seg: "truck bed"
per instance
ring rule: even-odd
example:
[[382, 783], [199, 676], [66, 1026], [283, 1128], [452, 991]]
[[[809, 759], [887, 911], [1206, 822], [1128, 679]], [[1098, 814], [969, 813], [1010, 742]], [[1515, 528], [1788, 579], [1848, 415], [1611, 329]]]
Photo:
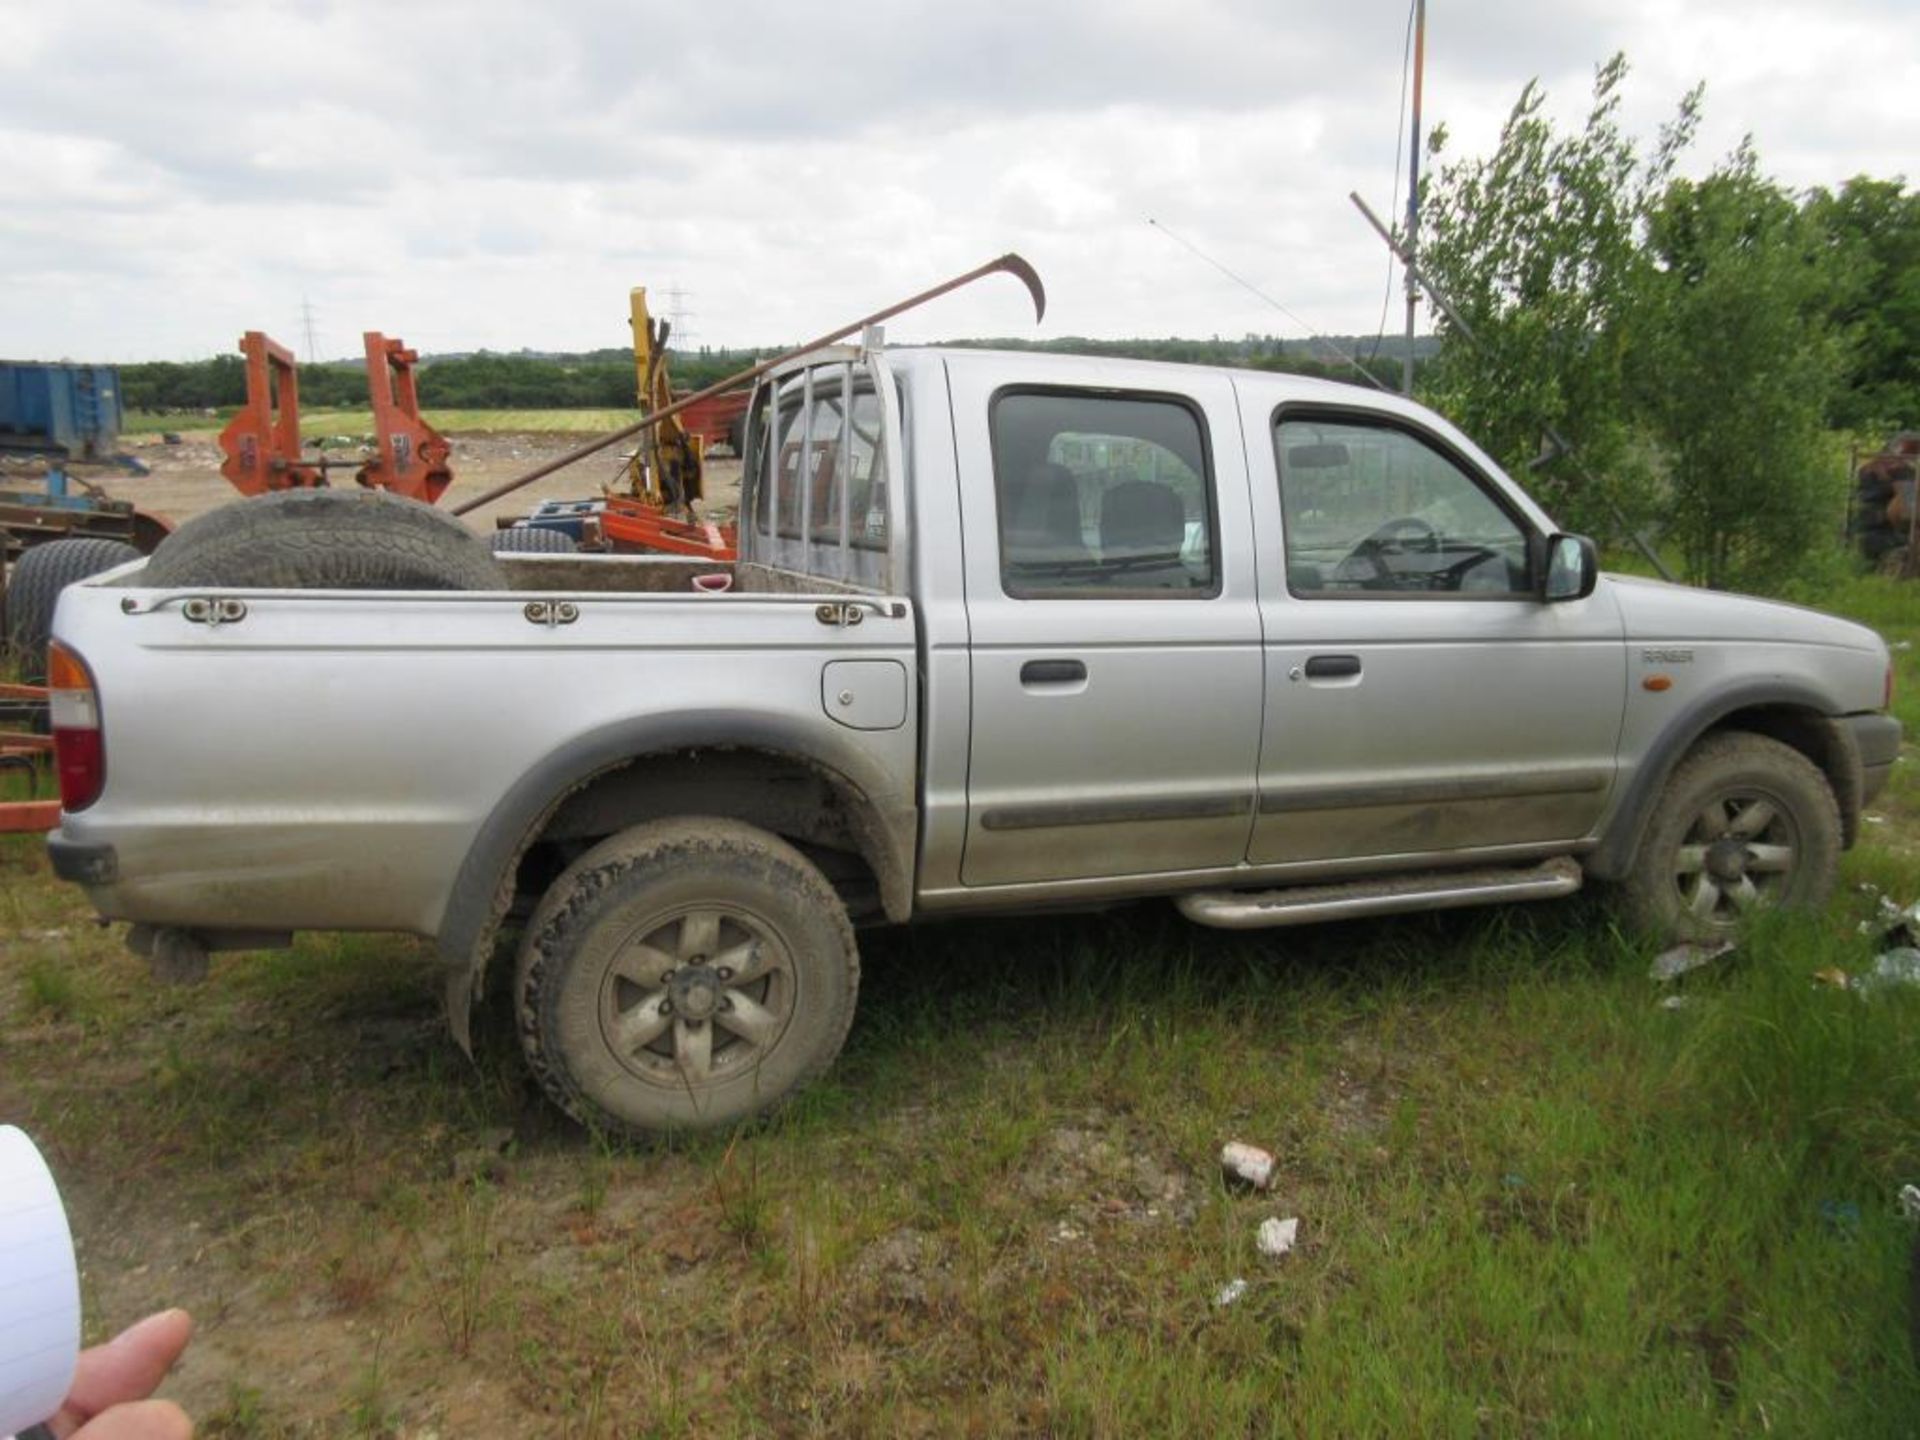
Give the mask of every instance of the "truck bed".
[[[319, 928], [437, 933], [451, 887], [476, 836], [512, 786], [565, 753], [619, 736], [632, 752], [697, 744], [701, 729], [786, 737], [802, 754], [854, 753], [885, 768], [912, 796], [919, 722], [915, 614], [903, 596], [834, 601], [828, 586], [748, 565], [733, 573], [741, 588], [723, 595], [694, 592], [691, 578], [727, 569], [680, 558], [508, 557], [512, 592], [162, 591], [141, 588], [137, 569], [71, 588], [61, 601], [55, 634], [90, 664], [98, 681], [108, 778], [98, 802], [63, 819], [63, 842], [112, 847], [115, 878], [93, 891], [103, 914], [143, 923], [281, 930]], [[229, 600], [232, 619], [192, 619], [194, 599]]]

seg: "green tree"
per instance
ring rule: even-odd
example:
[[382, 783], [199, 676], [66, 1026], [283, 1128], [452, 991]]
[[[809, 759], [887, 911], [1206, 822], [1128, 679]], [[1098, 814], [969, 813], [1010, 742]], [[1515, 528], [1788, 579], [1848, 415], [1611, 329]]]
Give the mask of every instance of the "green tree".
[[1760, 175], [1752, 148], [1745, 146], [1703, 181], [1673, 181], [1649, 212], [1648, 249], [1653, 260], [1633, 355], [1631, 401], [1659, 443], [1669, 489], [1667, 533], [1682, 552], [1689, 577], [1711, 586], [1780, 590], [1819, 559], [1844, 507], [1844, 480], [1826, 454], [1824, 417], [1842, 371], [1842, 348], [1831, 338], [1826, 318], [1845, 282], [1818, 221], [1786, 192]]
[[1617, 114], [1627, 64], [1617, 55], [1596, 72], [1593, 101], [1582, 130], [1563, 134], [1546, 117], [1538, 84], [1525, 87], [1490, 158], [1448, 162], [1429, 182], [1424, 266], [1478, 337], [1469, 345], [1449, 321], [1425, 394], [1509, 464], [1525, 464], [1549, 426], [1573, 443], [1582, 464], [1548, 466], [1532, 483], [1563, 523], [1604, 534], [1653, 518], [1696, 582], [1779, 591], [1833, 554], [1840, 478], [1826, 455], [1822, 427], [1839, 378], [1842, 349], [1831, 340], [1826, 316], [1856, 291], [1850, 246], [1835, 243], [1816, 215], [1762, 175], [1748, 145], [1699, 182], [1673, 178], [1698, 124], [1701, 90], [1690, 91], [1647, 154], [1619, 129]]
[[1814, 190], [1806, 206], [1837, 261], [1853, 279], [1837, 297], [1831, 316], [1846, 346], [1846, 384], [1836, 393], [1831, 418], [1835, 424], [1858, 429], [1879, 429], [1920, 424], [1920, 193], [1908, 193], [1902, 180], [1884, 181], [1857, 175], [1836, 193]]
[[[1548, 466], [1533, 485], [1564, 524], [1601, 533], [1613, 531], [1622, 512], [1640, 519], [1649, 506], [1648, 488], [1624, 400], [1635, 312], [1647, 265], [1642, 217], [1695, 131], [1701, 91], [1689, 93], [1649, 157], [1619, 128], [1618, 109], [1628, 65], [1619, 54], [1597, 69], [1591, 107], [1581, 130], [1563, 134], [1543, 112], [1547, 94], [1530, 81], [1511, 110], [1492, 156], [1445, 162], [1424, 185], [1421, 265], [1473, 330], [1477, 343], [1468, 343], [1443, 316], [1439, 328], [1446, 341], [1422, 388], [1423, 397], [1469, 431], [1512, 470], [1539, 455], [1549, 426], [1574, 446], [1581, 463]], [[1429, 142], [1436, 157], [1445, 153], [1443, 128]]]

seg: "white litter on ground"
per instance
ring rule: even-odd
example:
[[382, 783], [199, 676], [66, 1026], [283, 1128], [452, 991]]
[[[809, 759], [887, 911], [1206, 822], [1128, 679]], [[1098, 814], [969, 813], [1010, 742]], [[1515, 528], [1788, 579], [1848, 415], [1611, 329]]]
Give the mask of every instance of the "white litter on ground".
[[1262, 1222], [1257, 1235], [1258, 1248], [1263, 1255], [1276, 1258], [1285, 1255], [1295, 1247], [1300, 1222], [1296, 1217], [1283, 1218], [1270, 1218]]
[[1277, 1162], [1273, 1154], [1256, 1146], [1236, 1141], [1224, 1146], [1219, 1157], [1224, 1175], [1231, 1181], [1237, 1181], [1258, 1190], [1265, 1190], [1271, 1187]]
[[1734, 950], [1735, 946], [1732, 941], [1720, 941], [1712, 944], [1685, 943], [1672, 947], [1655, 958], [1649, 970], [1649, 979], [1665, 982], [1699, 969]]

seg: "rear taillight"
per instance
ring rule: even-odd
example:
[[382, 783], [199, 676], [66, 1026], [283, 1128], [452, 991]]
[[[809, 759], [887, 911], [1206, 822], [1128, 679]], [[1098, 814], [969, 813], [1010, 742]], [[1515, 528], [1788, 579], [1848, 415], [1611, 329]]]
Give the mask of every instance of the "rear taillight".
[[67, 812], [81, 811], [98, 799], [105, 781], [105, 759], [99, 701], [92, 677], [82, 659], [56, 641], [49, 646], [48, 677], [51, 722], [62, 807]]

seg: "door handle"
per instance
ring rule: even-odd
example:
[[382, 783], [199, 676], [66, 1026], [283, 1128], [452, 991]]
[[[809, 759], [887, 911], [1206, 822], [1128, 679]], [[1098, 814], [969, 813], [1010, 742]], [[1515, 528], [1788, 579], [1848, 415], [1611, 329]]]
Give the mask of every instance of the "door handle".
[[1088, 677], [1085, 663], [1077, 659], [1049, 659], [1045, 660], [1031, 660], [1023, 664], [1020, 671], [1020, 679], [1023, 684], [1053, 684], [1083, 681]]
[[1306, 662], [1305, 673], [1309, 679], [1326, 679], [1358, 676], [1361, 672], [1362, 666], [1360, 658], [1355, 655], [1322, 655], [1310, 657]]

